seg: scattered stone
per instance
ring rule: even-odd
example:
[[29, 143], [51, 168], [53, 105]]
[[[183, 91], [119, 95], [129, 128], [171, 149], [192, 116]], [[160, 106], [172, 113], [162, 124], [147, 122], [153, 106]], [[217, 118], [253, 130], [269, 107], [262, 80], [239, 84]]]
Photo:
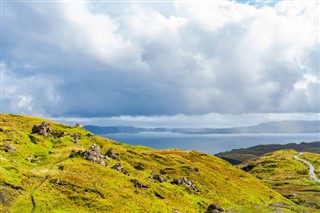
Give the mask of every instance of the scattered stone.
[[209, 205], [205, 213], [222, 213], [226, 211], [222, 208], [218, 206], [214, 203], [213, 203]]
[[8, 144], [4, 145], [3, 151], [4, 150], [6, 152], [15, 152], [16, 150], [16, 149], [13, 145], [9, 144]]
[[175, 210], [171, 213], [181, 213], [177, 210]]
[[113, 169], [122, 173], [126, 175], [130, 175], [129, 174], [125, 169], [123, 169], [120, 163], [118, 163], [116, 164], [110, 168]]
[[94, 138], [96, 136], [90, 133], [89, 133], [85, 135], [90, 138]]
[[60, 185], [60, 179], [53, 179], [52, 182], [57, 185]]
[[156, 197], [160, 198], [161, 199], [165, 199], [163, 196], [156, 192], [154, 192]]
[[104, 159], [107, 159], [106, 156], [100, 153], [100, 147], [98, 145], [94, 144], [90, 147], [90, 149], [85, 151], [82, 153], [80, 153], [82, 158], [94, 163], [97, 163], [105, 166], [107, 165]]
[[107, 156], [115, 160], [119, 161], [120, 160], [118, 156], [115, 154], [114, 149], [115, 148], [110, 147], [112, 148], [108, 148], [110, 149], [104, 154]]
[[124, 143], [116, 141], [115, 141], [111, 142], [116, 145], [122, 145]]
[[28, 161], [32, 161], [33, 160], [33, 156], [30, 156], [25, 159]]
[[145, 169], [143, 164], [139, 162], [135, 164], [132, 166], [136, 169], [141, 171]]
[[51, 130], [49, 126], [49, 123], [45, 122], [40, 123], [42, 124], [35, 124], [32, 129], [32, 133], [36, 133], [43, 136], [47, 136], [51, 135]]
[[139, 188], [149, 188], [149, 186], [144, 185], [140, 183], [137, 179], [132, 179], [130, 180], [134, 185], [134, 187]]
[[155, 180], [161, 183], [165, 181], [164, 177], [162, 176], [164, 175], [158, 174], [152, 174], [151, 179]]
[[75, 133], [70, 136], [73, 138], [75, 144], [76, 143], [77, 145], [78, 141], [78, 139], [79, 141], [82, 137], [80, 133]]
[[40, 160], [31, 159], [33, 160], [31, 160], [32, 163], [36, 163], [39, 164], [40, 162]]
[[68, 133], [66, 132], [61, 132], [58, 136], [58, 138], [60, 138], [68, 135]]
[[76, 126], [74, 127], [82, 128], [83, 127], [80, 123], [76, 123]]
[[171, 184], [182, 185], [186, 186], [186, 187], [190, 188], [195, 191], [199, 191], [198, 192], [200, 191], [188, 178], [184, 177], [180, 178], [178, 178], [173, 180], [171, 183]]

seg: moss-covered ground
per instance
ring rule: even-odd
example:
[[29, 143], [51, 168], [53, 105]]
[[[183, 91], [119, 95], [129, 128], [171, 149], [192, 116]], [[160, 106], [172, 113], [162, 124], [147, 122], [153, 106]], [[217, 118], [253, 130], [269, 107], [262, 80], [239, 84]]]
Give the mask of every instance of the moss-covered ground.
[[[242, 168], [252, 174], [268, 186], [286, 197], [292, 201], [300, 205], [311, 207], [314, 209], [309, 212], [320, 212], [320, 184], [310, 178], [309, 173], [309, 167], [300, 161], [294, 159], [294, 156], [298, 154], [298, 152], [291, 150], [282, 150], [266, 154], [259, 158], [238, 167]], [[319, 176], [320, 156], [319, 154], [304, 152], [300, 157], [300, 158], [307, 160], [315, 166], [316, 172]]]
[[[73, 212], [172, 212], [176, 210], [182, 213], [193, 212], [204, 212], [210, 203], [214, 203], [230, 212], [272, 212], [279, 210], [286, 212], [309, 212], [309, 208], [298, 206], [275, 191], [262, 184], [258, 179], [223, 160], [205, 153], [194, 151], [187, 152], [176, 149], [168, 150], [157, 150], [141, 146], [132, 146], [94, 135], [81, 127], [73, 127], [49, 121], [53, 136], [66, 132], [62, 137], [43, 136], [31, 132], [33, 125], [43, 123], [44, 119], [18, 115], [0, 114], [0, 164], [0, 211], [17, 213], [22, 212]], [[120, 160], [121, 166], [131, 175], [126, 175], [110, 168], [118, 162], [112, 159], [106, 160], [107, 166], [93, 163], [79, 157], [68, 157], [73, 150], [87, 150], [94, 144], [99, 145], [103, 154], [112, 146]], [[272, 187], [276, 184], [285, 184], [276, 178], [276, 172], [265, 172], [261, 177], [255, 172], [261, 167], [257, 167], [251, 172]], [[283, 166], [305, 175], [305, 165], [295, 161], [283, 161]], [[169, 180], [186, 177], [195, 185], [198, 191], [187, 186], [171, 184]], [[159, 182], [151, 178], [152, 174], [162, 174], [166, 181]], [[315, 185], [306, 176], [302, 183], [314, 190]], [[136, 179], [147, 188], [134, 187], [132, 179]], [[76, 144], [71, 134], [81, 134], [81, 138]], [[5, 152], [5, 146], [11, 145], [16, 149], [12, 152]], [[272, 162], [268, 162], [269, 167], [272, 167]], [[292, 174], [287, 174], [289, 181]], [[284, 158], [292, 155], [287, 153]]]

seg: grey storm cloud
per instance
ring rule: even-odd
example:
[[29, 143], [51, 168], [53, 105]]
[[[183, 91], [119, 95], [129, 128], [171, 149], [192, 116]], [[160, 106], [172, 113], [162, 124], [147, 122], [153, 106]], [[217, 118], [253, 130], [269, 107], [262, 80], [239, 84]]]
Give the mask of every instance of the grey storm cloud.
[[2, 103], [4, 112], [34, 114], [53, 116], [73, 116], [88, 117], [128, 115], [174, 115], [178, 114], [197, 115], [212, 113], [302, 113], [319, 112], [319, 42], [318, 31], [319, 21], [317, 13], [320, 5], [316, 2], [279, 2], [272, 6], [253, 7], [253, 5], [224, 1], [200, 3], [181, 2], [161, 3], [101, 3], [103, 2], [48, 2], [44, 3], [18, 2], [4, 2], [2, 18], [2, 47], [3, 55], [1, 63], [2, 75]]

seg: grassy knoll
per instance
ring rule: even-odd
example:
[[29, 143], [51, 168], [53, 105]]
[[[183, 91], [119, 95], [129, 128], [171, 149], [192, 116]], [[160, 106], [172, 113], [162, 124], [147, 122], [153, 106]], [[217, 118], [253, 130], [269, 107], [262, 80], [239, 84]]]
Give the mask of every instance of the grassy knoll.
[[[294, 159], [294, 155], [298, 154], [298, 152], [291, 150], [282, 150], [266, 154], [259, 158], [239, 166], [239, 167], [252, 174], [271, 188], [275, 190], [299, 205], [302, 205], [314, 208], [313, 212], [320, 212], [320, 184], [310, 179], [308, 172], [309, 171], [309, 167], [300, 161]], [[319, 154], [309, 153], [304, 153], [299, 157], [307, 160], [315, 166], [319, 175], [320, 156]]]

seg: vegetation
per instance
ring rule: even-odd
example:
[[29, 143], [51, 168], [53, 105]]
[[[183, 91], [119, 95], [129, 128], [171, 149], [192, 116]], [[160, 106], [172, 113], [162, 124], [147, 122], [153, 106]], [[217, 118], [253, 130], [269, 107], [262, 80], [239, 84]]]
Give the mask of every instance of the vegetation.
[[[28, 116], [0, 114], [0, 149], [1, 171], [0, 182], [0, 212], [73, 212], [172, 212], [176, 210], [180, 212], [204, 212], [210, 204], [214, 203], [230, 212], [272, 212], [277, 209], [286, 212], [310, 212], [308, 208], [299, 206], [267, 187], [251, 175], [214, 156], [196, 151], [185, 152], [177, 149], [167, 150], [156, 150], [141, 146], [132, 146], [94, 135], [79, 126], [73, 127], [48, 121], [51, 131], [46, 137], [31, 131], [34, 125], [40, 124], [45, 120]], [[115, 151], [116, 157], [104, 160], [106, 166], [83, 159], [83, 155], [93, 144], [97, 144], [102, 154], [106, 153], [112, 146]], [[287, 165], [292, 169], [296, 164], [304, 176], [305, 166], [298, 161], [293, 165]], [[119, 162], [123, 170], [118, 170], [114, 169]], [[303, 183], [311, 185], [313, 183], [306, 178]], [[254, 171], [260, 167], [255, 166], [251, 171]], [[188, 184], [178, 184], [181, 180]], [[123, 174], [124, 169], [128, 174]], [[116, 158], [121, 158], [118, 162]]]
[[[268, 153], [256, 159], [245, 164], [239, 165], [239, 167], [255, 176], [271, 188], [275, 190], [297, 204], [315, 208], [310, 212], [320, 212], [320, 184], [310, 179], [309, 172], [309, 167], [302, 162], [295, 159], [293, 157], [299, 153], [293, 150], [281, 150], [272, 153]], [[320, 161], [320, 155], [313, 153], [304, 153], [299, 157], [307, 160], [315, 166], [316, 170], [319, 175]]]
[[228, 161], [229, 162], [235, 165], [236, 165], [247, 162], [254, 159], [259, 157], [267, 153], [273, 152], [279, 150], [287, 149], [291, 149], [295, 150], [299, 152], [305, 152], [320, 153], [320, 141], [308, 143], [303, 142], [299, 144], [293, 143], [291, 143], [282, 145], [278, 144], [259, 145], [247, 148], [241, 149], [236, 149], [229, 151], [221, 153], [216, 154], [216, 156]]

